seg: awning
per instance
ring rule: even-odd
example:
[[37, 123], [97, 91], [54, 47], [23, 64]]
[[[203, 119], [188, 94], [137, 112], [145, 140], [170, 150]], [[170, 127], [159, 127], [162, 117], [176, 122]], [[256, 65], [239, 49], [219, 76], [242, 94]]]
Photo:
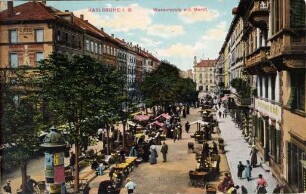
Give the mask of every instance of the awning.
[[202, 125], [207, 125], [210, 123], [206, 122], [205, 122], [201, 120], [196, 120], [198, 121], [194, 121], [189, 124], [191, 125], [199, 123]]
[[134, 127], [134, 126], [138, 125], [137, 124], [131, 121], [127, 121], [127, 124]]
[[220, 99], [223, 101], [224, 101], [228, 99], [228, 96], [225, 96]]
[[140, 115], [142, 115], [147, 114], [143, 111], [139, 111], [139, 112], [132, 113], [131, 116]]
[[153, 120], [155, 120], [161, 117], [165, 118], [166, 119], [170, 119], [171, 117], [169, 114], [165, 113], [164, 113], [160, 115]]
[[134, 119], [138, 121], [148, 121], [150, 118], [150, 116], [148, 115], [135, 115]]
[[157, 121], [155, 121], [149, 124], [150, 125], [158, 125], [156, 126], [162, 127], [164, 124]]

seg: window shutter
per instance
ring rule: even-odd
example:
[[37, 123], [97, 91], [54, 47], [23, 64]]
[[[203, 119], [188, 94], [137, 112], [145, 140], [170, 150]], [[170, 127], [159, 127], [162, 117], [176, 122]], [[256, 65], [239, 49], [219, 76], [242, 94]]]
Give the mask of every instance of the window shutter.
[[276, 140], [275, 138], [276, 144], [276, 156], [275, 154], [276, 161], [279, 165], [280, 162], [280, 144], [281, 140], [280, 139], [281, 137], [280, 132], [281, 132], [280, 130], [276, 130], [276, 138], [275, 136]]

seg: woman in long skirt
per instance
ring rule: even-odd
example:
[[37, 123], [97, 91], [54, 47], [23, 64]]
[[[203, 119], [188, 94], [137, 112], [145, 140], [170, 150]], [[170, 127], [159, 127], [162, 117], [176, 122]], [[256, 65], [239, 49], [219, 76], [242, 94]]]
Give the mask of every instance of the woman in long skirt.
[[156, 147], [155, 145], [151, 145], [150, 148], [150, 164], [156, 164], [157, 162], [157, 156], [158, 158]]
[[245, 166], [245, 177], [246, 177], [249, 182], [251, 178], [252, 165], [251, 167], [250, 162], [251, 161], [247, 160], [247, 164]]

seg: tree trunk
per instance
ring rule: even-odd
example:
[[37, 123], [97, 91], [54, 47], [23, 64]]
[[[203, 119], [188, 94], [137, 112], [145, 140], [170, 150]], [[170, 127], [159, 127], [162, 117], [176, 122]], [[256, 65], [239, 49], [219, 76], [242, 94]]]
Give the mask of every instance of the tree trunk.
[[125, 136], [126, 126], [126, 122], [124, 119], [123, 124], [123, 136], [122, 136], [123, 138], [122, 143], [124, 149], [125, 146]]
[[22, 183], [21, 188], [24, 193], [26, 190], [27, 175], [27, 166], [26, 162], [25, 162], [21, 164], [21, 175], [22, 181], [21, 185]]
[[109, 132], [110, 128], [111, 127], [107, 126], [107, 155], [110, 155], [110, 141]]
[[78, 166], [79, 162], [79, 146], [78, 141], [75, 145], [75, 151], [76, 159], [74, 176], [74, 189], [75, 193], [79, 192], [79, 164]]

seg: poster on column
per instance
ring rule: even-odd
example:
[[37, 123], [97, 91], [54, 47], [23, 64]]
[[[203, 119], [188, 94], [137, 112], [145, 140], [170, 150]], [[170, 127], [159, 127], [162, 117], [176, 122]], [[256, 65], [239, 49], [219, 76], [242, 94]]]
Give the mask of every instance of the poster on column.
[[54, 182], [56, 183], [60, 183], [65, 182], [65, 172], [64, 165], [60, 165], [62, 166], [55, 166], [54, 169]]
[[55, 153], [54, 156], [54, 166], [64, 165], [64, 153], [62, 152], [60, 153]]
[[47, 169], [47, 167], [52, 167], [53, 165], [53, 154], [47, 153], [45, 153], [45, 169]]

